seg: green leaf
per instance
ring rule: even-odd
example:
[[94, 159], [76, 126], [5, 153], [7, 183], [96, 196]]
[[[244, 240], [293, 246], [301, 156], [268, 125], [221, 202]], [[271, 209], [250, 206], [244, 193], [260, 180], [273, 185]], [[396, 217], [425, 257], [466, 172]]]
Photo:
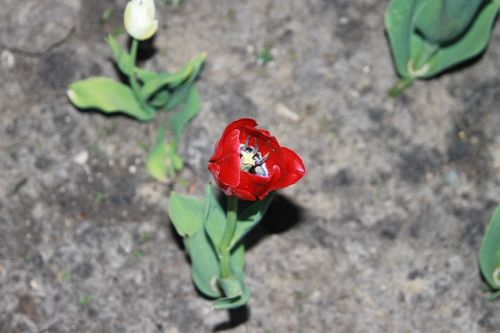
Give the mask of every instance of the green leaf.
[[112, 50], [114, 57], [118, 67], [122, 73], [129, 76], [135, 71], [140, 80], [144, 82], [155, 78], [158, 74], [154, 72], [136, 67], [131, 58], [128, 52], [125, 51], [118, 43], [114, 37], [110, 33], [106, 40], [108, 44]]
[[178, 86], [184, 82], [189, 79], [193, 82], [199, 71], [203, 63], [206, 56], [206, 53], [202, 53], [192, 59], [179, 71], [175, 73], [162, 73], [158, 74], [150, 79], [145, 81], [143, 86], [141, 90], [141, 95], [145, 101], [149, 100], [153, 94], [155, 94], [158, 90], [167, 85], [172, 89]]
[[400, 75], [408, 78], [407, 65], [410, 55], [410, 36], [413, 29], [412, 18], [417, 7], [419, 0], [393, 0], [386, 11], [385, 18], [385, 24], [388, 37], [390, 42], [392, 53], [397, 70]]
[[148, 172], [151, 176], [159, 181], [166, 181], [167, 168], [166, 163], [165, 134], [165, 127], [163, 123], [161, 123], [156, 137], [155, 143], [151, 151], [148, 156], [146, 164], [146, 168]]
[[171, 126], [174, 137], [174, 142], [176, 143], [180, 141], [180, 138], [185, 127], [198, 113], [199, 109], [199, 94], [196, 87], [192, 86], [185, 102], [181, 110], [174, 114], [171, 119]]
[[192, 275], [193, 281], [197, 288], [205, 295], [213, 298], [217, 298], [222, 296], [217, 287], [217, 280], [219, 272], [219, 265], [218, 260], [213, 248], [208, 239], [208, 238], [202, 228], [191, 237], [183, 240], [190, 257], [192, 268]]
[[230, 257], [231, 265], [231, 270], [236, 273], [239, 272], [243, 272], [243, 271], [245, 264], [244, 257], [245, 253], [245, 249], [243, 244], [240, 244], [236, 249], [231, 252], [231, 259]]
[[500, 297], [500, 290], [495, 292], [494, 292], [489, 295], [488, 298], [489, 301], [493, 301]]
[[213, 309], [218, 310], [232, 309], [240, 307], [244, 305], [248, 302], [249, 296], [249, 291], [244, 281], [244, 276], [242, 272], [239, 272], [239, 274], [233, 275], [228, 278], [224, 279], [218, 279], [218, 283], [223, 292], [225, 296], [224, 298], [220, 298], [213, 302]]
[[134, 72], [135, 65], [132, 61], [132, 59], [128, 53], [120, 46], [114, 37], [110, 34], [106, 39], [106, 40], [112, 51], [116, 62], [118, 67], [122, 73], [128, 76]]
[[203, 219], [204, 227], [208, 235], [211, 242], [216, 250], [218, 255], [220, 255], [219, 251], [219, 247], [225, 227], [226, 223], [226, 215], [214, 194], [211, 185], [207, 183], [205, 190]]
[[467, 28], [475, 16], [479, 7], [485, 2], [482, 0], [434, 0], [424, 2], [419, 8], [413, 19], [416, 29], [421, 33], [425, 40], [433, 43], [442, 44], [450, 42], [454, 39], [458, 38]]
[[171, 220], [178, 234], [182, 237], [188, 237], [192, 236], [197, 232], [203, 229], [203, 203], [199, 200], [190, 196], [180, 195], [173, 191], [168, 201], [167, 209]]
[[481, 243], [479, 259], [481, 272], [492, 290], [500, 290], [500, 206], [498, 206], [493, 214]]
[[193, 84], [191, 82], [187, 81], [187, 82], [178, 87], [172, 92], [170, 97], [165, 106], [165, 110], [169, 111], [175, 108], [184, 102], [186, 99], [191, 90]]
[[171, 220], [177, 232], [183, 239], [185, 247], [191, 260], [193, 281], [197, 288], [204, 294], [209, 297], [216, 298], [222, 296], [216, 285], [219, 272], [219, 265], [216, 253], [209, 240], [203, 227], [203, 214], [204, 204], [199, 200], [189, 196], [179, 195], [173, 191], [168, 202], [168, 212]]
[[176, 172], [182, 170], [184, 163], [182, 157], [177, 153], [176, 149], [176, 145], [174, 143], [170, 143], [165, 145], [166, 163], [167, 168], [166, 171], [166, 175], [171, 178], [175, 175]]
[[67, 94], [72, 103], [79, 108], [83, 109], [94, 108], [98, 109], [105, 113], [122, 113], [143, 121], [151, 120], [155, 114], [150, 110], [143, 108], [136, 99], [132, 91], [128, 86], [105, 77], [94, 77], [75, 82], [70, 85]]
[[167, 103], [169, 99], [171, 94], [166, 90], [162, 90], [155, 94], [153, 98], [150, 102], [150, 104], [156, 108], [160, 109], [164, 107]]
[[274, 197], [274, 192], [268, 195], [262, 200], [256, 201], [250, 206], [239, 216], [234, 236], [230, 244], [231, 249], [242, 240], [245, 235], [261, 220], [267, 211]]
[[421, 77], [425, 78], [429, 78], [437, 74], [454, 65], [458, 64], [479, 54], [485, 49], [489, 41], [492, 28], [497, 13], [500, 7], [500, 2], [491, 2], [483, 8], [467, 31], [458, 41], [444, 48], [440, 48], [436, 55], [429, 61], [430, 70]]

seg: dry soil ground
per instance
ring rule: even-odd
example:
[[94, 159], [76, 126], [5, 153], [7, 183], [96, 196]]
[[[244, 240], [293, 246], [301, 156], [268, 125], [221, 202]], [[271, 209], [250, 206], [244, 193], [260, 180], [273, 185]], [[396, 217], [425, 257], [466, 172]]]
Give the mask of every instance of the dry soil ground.
[[[200, 51], [208, 51], [207, 63], [198, 83], [202, 98], [201, 112], [184, 135], [181, 151], [188, 166], [170, 186], [153, 181], [144, 169], [144, 161], [160, 119], [146, 125], [122, 116], [106, 117], [98, 113], [77, 111], [64, 94], [69, 83], [95, 74], [117, 77], [104, 36], [119, 27], [126, 0], [0, 0], [0, 332], [100, 333], [113, 332], [208, 332], [226, 330], [233, 332], [375, 332], [470, 333], [500, 331], [500, 302], [486, 302], [477, 265], [478, 248], [486, 223], [500, 196], [500, 26], [495, 27], [489, 49], [478, 61], [433, 80], [417, 83], [398, 99], [388, 98], [386, 92], [396, 79], [384, 33], [383, 16], [388, 0], [186, 0], [178, 8], [157, 0], [161, 26], [153, 43], [142, 48], [143, 56], [156, 50], [142, 65], [157, 70], [174, 70]], [[248, 307], [231, 313], [211, 311], [209, 301], [199, 296], [190, 281], [189, 264], [169, 224], [165, 209], [169, 190], [200, 195], [210, 176], [205, 166], [223, 126], [238, 117], [252, 117], [302, 156], [309, 174], [299, 183], [283, 191], [265, 220], [253, 234], [247, 256], [247, 277], [252, 295]], [[268, 47], [273, 60], [261, 67], [255, 59]], [[111, 7], [112, 19], [101, 23], [101, 15]]]

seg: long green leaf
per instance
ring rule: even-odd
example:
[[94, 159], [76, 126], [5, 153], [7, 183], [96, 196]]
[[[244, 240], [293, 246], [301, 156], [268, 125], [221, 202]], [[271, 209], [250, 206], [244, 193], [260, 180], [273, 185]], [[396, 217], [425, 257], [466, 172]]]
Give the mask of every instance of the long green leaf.
[[197, 232], [203, 229], [203, 203], [199, 200], [190, 196], [180, 195], [173, 191], [168, 201], [167, 209], [170, 219], [180, 237], [188, 237], [192, 236]]
[[154, 94], [164, 86], [168, 85], [170, 89], [173, 89], [180, 85], [184, 82], [188, 80], [191, 82], [193, 82], [197, 75], [205, 59], [206, 55], [205, 53], [201, 53], [189, 61], [182, 69], [175, 73], [161, 73], [157, 75], [149, 80], [145, 81], [143, 86], [141, 90], [141, 95], [145, 101], [149, 100]]
[[426, 74], [421, 77], [425, 78], [429, 78], [449, 68], [454, 65], [458, 64], [477, 55], [485, 49], [489, 41], [493, 23], [500, 7], [500, 2], [491, 2], [483, 8], [468, 30], [461, 39], [447, 47], [441, 48], [436, 55], [429, 63], [430, 69]]
[[112, 51], [116, 62], [118, 67], [122, 73], [128, 76], [132, 74], [134, 71], [135, 64], [133, 63], [131, 58], [129, 54], [121, 47], [113, 36], [110, 33], [106, 39], [106, 40]]
[[211, 244], [210, 244], [207, 236], [203, 229], [201, 229], [189, 238], [184, 238], [184, 242], [185, 246], [188, 251], [191, 261], [193, 282], [200, 291], [208, 297], [217, 298], [222, 296], [217, 287], [217, 280], [219, 273], [219, 266], [217, 257]]
[[226, 223], [226, 216], [223, 210], [213, 192], [211, 185], [207, 184], [205, 188], [204, 207], [203, 218], [203, 222], [205, 230], [211, 242], [216, 250], [218, 255], [220, 255], [219, 251], [219, 247], [225, 227]]
[[174, 137], [174, 142], [177, 143], [179, 142], [183, 131], [186, 125], [198, 114], [199, 110], [199, 94], [197, 88], [194, 86], [192, 86], [185, 102], [181, 109], [171, 117], [171, 127]]
[[218, 299], [213, 303], [213, 309], [218, 310], [232, 309], [240, 307], [247, 303], [250, 295], [248, 288], [245, 283], [244, 279], [244, 275], [241, 271], [237, 274], [233, 275], [226, 279], [219, 279], [218, 282], [219, 285], [223, 291], [225, 297]]
[[[492, 290], [500, 290], [500, 273], [498, 272], [500, 269], [500, 206], [498, 206], [492, 216], [481, 243], [479, 259], [481, 272]], [[495, 271], [497, 276], [495, 280]]]
[[465, 31], [470, 24], [484, 0], [434, 0], [427, 1], [420, 6], [413, 19], [415, 26], [424, 37], [425, 40], [437, 44], [442, 44], [450, 42], [454, 39], [459, 38], [461, 34]]
[[167, 172], [166, 159], [165, 131], [165, 127], [164, 123], [161, 123], [156, 137], [155, 143], [153, 147], [148, 156], [146, 164], [146, 168], [149, 174], [154, 178], [160, 181], [165, 181]]
[[84, 109], [93, 108], [98, 109], [105, 113], [123, 113], [140, 120], [145, 121], [151, 120], [155, 114], [146, 108], [142, 108], [129, 87], [123, 84], [106, 77], [94, 77], [72, 83], [69, 88], [67, 94], [72, 103], [79, 108]]
[[385, 24], [388, 37], [390, 42], [392, 53], [397, 70], [400, 75], [408, 78], [407, 65], [410, 55], [410, 35], [413, 29], [412, 18], [419, 2], [418, 0], [392, 0], [385, 14]]
[[267, 211], [272, 201], [274, 196], [274, 192], [268, 195], [262, 200], [256, 201], [250, 206], [239, 216], [234, 236], [230, 244], [231, 249], [236, 245], [240, 243], [243, 238], [250, 230], [254, 228], [257, 224], [263, 217]]
[[128, 76], [132, 75], [134, 71], [140, 79], [144, 82], [152, 79], [158, 75], [157, 73], [147, 70], [136, 67], [132, 60], [130, 56], [118, 43], [114, 37], [111, 34], [105, 39], [112, 50], [114, 57], [118, 67], [122, 73]]

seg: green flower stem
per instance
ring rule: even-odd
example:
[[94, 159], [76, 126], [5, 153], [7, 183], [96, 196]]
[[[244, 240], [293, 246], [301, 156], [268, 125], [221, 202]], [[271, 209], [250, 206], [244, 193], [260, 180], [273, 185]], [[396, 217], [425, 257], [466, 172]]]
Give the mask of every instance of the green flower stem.
[[414, 79], [413, 78], [405, 77], [403, 78], [401, 78], [389, 91], [389, 96], [394, 97], [398, 96], [407, 88], [412, 84]]
[[[142, 103], [142, 100], [140, 94], [140, 88], [134, 70], [129, 76], [129, 82], [131, 86], [136, 99]], [[139, 41], [133, 38], [132, 37], [132, 42], [130, 50], [130, 54], [132, 61], [133, 65], [135, 66], [137, 55], [138, 45]]]
[[222, 279], [228, 278], [230, 275], [230, 242], [234, 235], [236, 228], [237, 218], [238, 198], [232, 196], [228, 196], [227, 218], [226, 225], [219, 248], [220, 254], [220, 274]]

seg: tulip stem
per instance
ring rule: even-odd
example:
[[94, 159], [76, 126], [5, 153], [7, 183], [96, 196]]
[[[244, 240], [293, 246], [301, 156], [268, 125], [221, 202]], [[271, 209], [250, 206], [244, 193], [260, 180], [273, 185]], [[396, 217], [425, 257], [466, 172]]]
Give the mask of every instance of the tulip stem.
[[388, 93], [390, 97], [396, 97], [398, 96], [407, 88], [413, 83], [413, 78], [409, 78], [405, 77], [401, 79], [389, 90], [389, 92]]
[[225, 229], [223, 234], [219, 248], [220, 256], [220, 274], [222, 279], [228, 278], [230, 275], [230, 242], [234, 235], [236, 229], [237, 217], [238, 202], [238, 198], [233, 196], [228, 196], [227, 217]]
[[142, 105], [142, 100], [140, 94], [140, 88], [135, 73], [135, 65], [137, 57], [138, 45], [138, 40], [132, 37], [132, 41], [130, 49], [130, 55], [134, 69], [129, 76], [129, 82], [132, 88], [134, 95], [139, 102], [140, 100]]

